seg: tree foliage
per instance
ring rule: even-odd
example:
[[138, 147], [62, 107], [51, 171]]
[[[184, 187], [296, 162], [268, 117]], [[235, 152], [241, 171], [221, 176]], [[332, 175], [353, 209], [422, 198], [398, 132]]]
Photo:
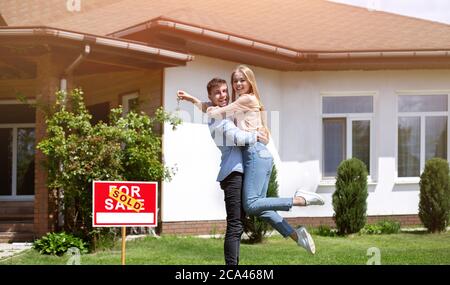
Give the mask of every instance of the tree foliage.
[[445, 231], [449, 222], [450, 206], [449, 170], [449, 167], [447, 161], [441, 158], [434, 158], [427, 161], [425, 167], [424, 171], [421, 176], [420, 185], [419, 217], [426, 228], [431, 232], [438, 232]]
[[333, 217], [335, 221], [339, 234], [349, 234], [359, 232], [364, 226], [366, 222], [367, 200], [368, 195], [367, 176], [367, 169], [364, 163], [360, 160], [356, 158], [352, 158], [344, 161], [340, 164], [337, 171], [336, 188], [335, 192], [333, 193], [332, 200], [334, 211]]
[[47, 183], [51, 195], [50, 199], [55, 201], [57, 210], [64, 214], [64, 230], [75, 234], [91, 242], [94, 234], [99, 232], [92, 229], [92, 181], [97, 180], [120, 180], [156, 181], [164, 179], [171, 179], [176, 169], [165, 166], [161, 161], [161, 137], [154, 132], [155, 125], [168, 121], [174, 128], [182, 121], [161, 109], [157, 110], [154, 117], [149, 117], [144, 112], [139, 113], [131, 112], [123, 117], [121, 108], [112, 109], [109, 123], [100, 122], [95, 125], [91, 124], [92, 115], [88, 111], [84, 103], [82, 90], [76, 88], [68, 94], [64, 92], [57, 92], [55, 105], [46, 111], [47, 136], [36, 147], [46, 155], [45, 165], [48, 171]]

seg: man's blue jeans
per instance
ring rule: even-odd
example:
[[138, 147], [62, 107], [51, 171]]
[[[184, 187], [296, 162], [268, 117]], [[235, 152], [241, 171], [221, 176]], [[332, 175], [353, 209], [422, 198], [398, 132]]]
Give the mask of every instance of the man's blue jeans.
[[275, 211], [289, 211], [293, 204], [293, 198], [267, 198], [267, 192], [273, 164], [273, 158], [271, 154], [264, 144], [258, 142], [253, 145], [242, 147], [244, 170], [243, 201], [243, 208], [247, 214], [261, 217], [266, 221], [283, 236], [286, 237], [292, 234], [295, 230]]

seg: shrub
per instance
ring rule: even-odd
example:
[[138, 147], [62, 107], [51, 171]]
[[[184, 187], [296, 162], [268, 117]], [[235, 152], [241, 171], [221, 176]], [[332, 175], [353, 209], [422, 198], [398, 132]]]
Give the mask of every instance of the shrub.
[[385, 220], [381, 220], [383, 221], [380, 221], [375, 224], [368, 224], [363, 227], [360, 232], [362, 234], [394, 234], [399, 232], [400, 230], [400, 223], [396, 221]]
[[361, 234], [382, 234], [382, 227], [380, 225], [376, 224], [366, 224], [360, 231]]
[[95, 251], [105, 250], [109, 250], [115, 247], [118, 243], [121, 236], [121, 227], [102, 227], [100, 228], [94, 228], [90, 233], [92, 238], [90, 246], [90, 250]]
[[331, 228], [330, 226], [326, 225], [321, 225], [317, 228], [312, 230], [311, 233], [321, 236], [332, 237], [337, 236], [337, 232], [336, 230]]
[[60, 256], [67, 252], [68, 249], [74, 247], [79, 249], [81, 253], [87, 253], [87, 246], [85, 242], [81, 239], [73, 236], [64, 232], [59, 233], [49, 233], [40, 239], [36, 240], [33, 244], [33, 248], [38, 251], [42, 254], [52, 255], [56, 255]]
[[396, 221], [387, 220], [383, 220], [378, 222], [379, 223], [377, 224], [381, 226], [382, 232], [384, 234], [395, 234], [400, 232], [400, 223]]
[[[122, 180], [149, 181], [157, 181], [161, 179], [170, 179], [174, 173], [173, 169], [166, 167], [161, 161], [161, 137], [153, 131], [160, 123], [168, 122], [174, 127], [180, 123], [179, 119], [171, 116], [161, 108], [156, 111], [154, 117], [150, 117], [143, 113], [130, 112], [123, 118], [121, 108], [112, 109], [109, 123], [100, 122], [95, 125], [91, 124], [91, 116], [87, 110], [83, 98], [83, 92], [77, 88], [68, 94], [64, 92], [57, 92], [55, 104], [46, 111], [47, 137], [38, 143], [37, 148], [46, 155], [46, 162], [50, 200], [49, 207], [56, 218], [61, 212], [64, 217], [64, 230], [82, 238], [95, 248], [95, 241], [99, 240], [99, 234], [111, 234], [107, 231], [97, 230], [92, 229], [92, 181], [99, 180], [118, 181]], [[59, 229], [59, 225], [54, 225]]]
[[358, 232], [364, 227], [366, 220], [366, 214], [367, 204], [366, 200], [368, 195], [367, 186], [367, 172], [365, 164], [360, 159], [355, 158], [344, 161], [340, 164], [337, 171], [336, 190], [333, 195], [333, 202], [334, 213], [333, 217], [335, 221], [339, 234], [349, 234]]
[[424, 171], [421, 176], [420, 187], [419, 216], [422, 222], [429, 232], [436, 232], [445, 231], [449, 222], [450, 206], [449, 167], [446, 160], [439, 158], [434, 158], [427, 161], [425, 167]]
[[[271, 227], [268, 223], [261, 218], [256, 216], [247, 216], [244, 220], [244, 231], [249, 237], [248, 243], [259, 243], [263, 241], [264, 237], [267, 232]], [[268, 186], [267, 197], [278, 197], [278, 190], [279, 186], [277, 180], [277, 170], [274, 164], [273, 166]]]

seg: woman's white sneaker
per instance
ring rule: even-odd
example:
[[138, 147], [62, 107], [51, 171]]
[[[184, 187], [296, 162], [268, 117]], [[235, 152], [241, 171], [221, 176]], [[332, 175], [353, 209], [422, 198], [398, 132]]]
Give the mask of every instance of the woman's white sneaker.
[[309, 253], [314, 255], [315, 253], [315, 245], [314, 241], [311, 236], [304, 227], [298, 227], [300, 228], [296, 229], [297, 237], [297, 244], [302, 247], [306, 249]]
[[298, 190], [297, 190], [294, 196], [295, 197], [302, 197], [305, 201], [305, 206], [314, 205], [324, 205], [325, 203], [325, 202], [321, 196], [315, 193], [306, 191]]

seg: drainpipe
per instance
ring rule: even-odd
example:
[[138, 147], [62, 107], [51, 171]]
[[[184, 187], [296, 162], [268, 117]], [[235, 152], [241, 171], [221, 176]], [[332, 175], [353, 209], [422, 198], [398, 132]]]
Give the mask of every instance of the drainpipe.
[[84, 51], [65, 69], [62, 75], [60, 82], [60, 90], [62, 91], [66, 91], [67, 93], [67, 79], [68, 77], [72, 77], [73, 73], [73, 72], [76, 68], [90, 52], [90, 45], [86, 44], [84, 48]]

